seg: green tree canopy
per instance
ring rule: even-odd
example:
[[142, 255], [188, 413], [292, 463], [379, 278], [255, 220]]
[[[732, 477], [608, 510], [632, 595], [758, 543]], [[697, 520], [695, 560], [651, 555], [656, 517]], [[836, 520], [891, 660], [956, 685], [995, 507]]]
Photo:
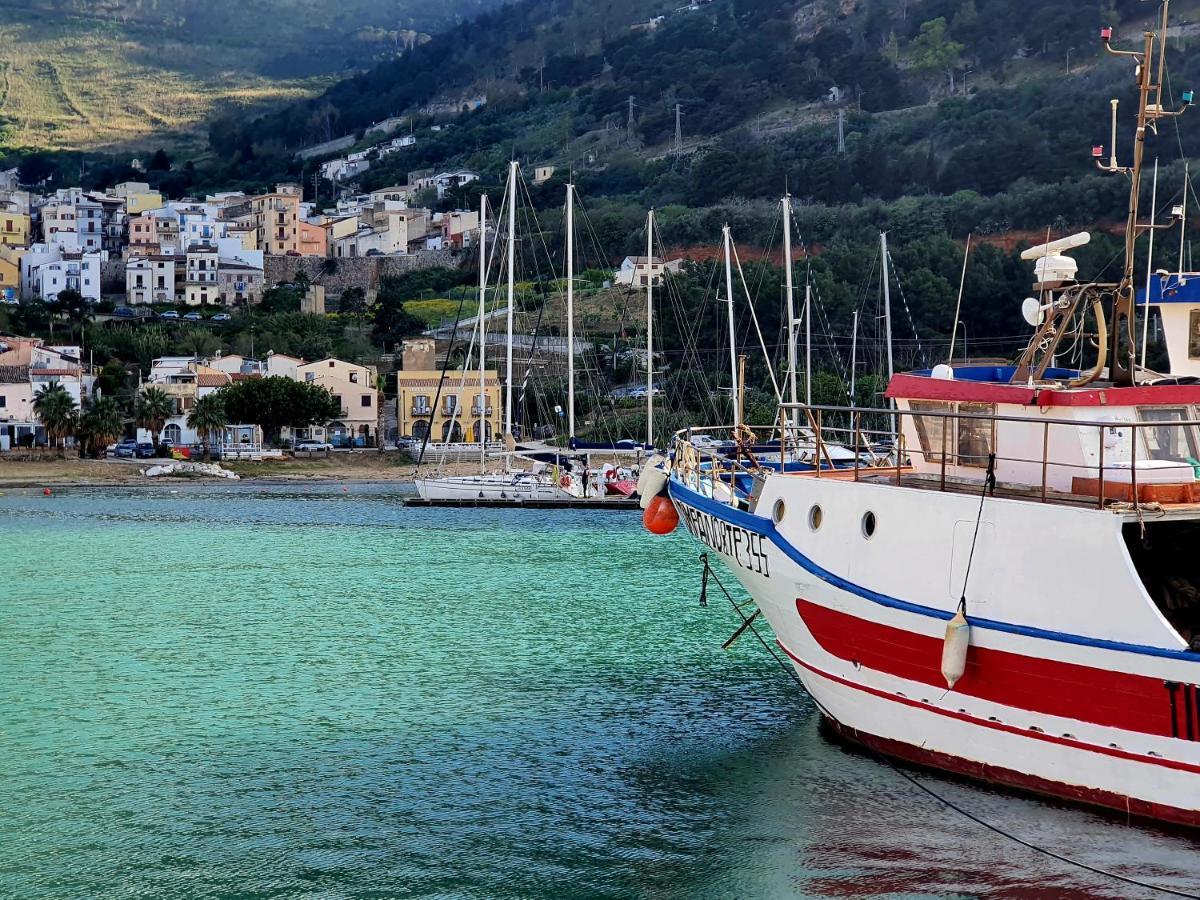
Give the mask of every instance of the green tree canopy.
[[257, 424], [262, 427], [266, 435], [276, 439], [282, 427], [302, 428], [312, 425], [326, 423], [341, 416], [341, 405], [327, 389], [315, 384], [294, 381], [281, 375], [261, 379], [251, 379], [231, 384], [220, 389], [215, 396], [221, 397], [228, 420], [237, 423]]

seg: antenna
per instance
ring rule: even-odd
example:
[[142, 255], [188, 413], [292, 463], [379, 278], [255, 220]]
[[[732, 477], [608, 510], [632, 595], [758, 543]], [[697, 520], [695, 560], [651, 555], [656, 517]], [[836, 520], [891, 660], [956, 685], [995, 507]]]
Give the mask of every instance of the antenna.
[[[1138, 98], [1137, 126], [1134, 136], [1132, 165], [1125, 167], [1117, 165], [1116, 136], [1117, 99], [1112, 100], [1111, 150], [1108, 162], [1103, 163], [1103, 146], [1093, 147], [1092, 154], [1100, 171], [1125, 174], [1131, 178], [1125, 238], [1124, 267], [1121, 280], [1113, 292], [1111, 332], [1107, 351], [1111, 381], [1114, 386], [1132, 386], [1135, 380], [1136, 338], [1133, 276], [1135, 260], [1134, 254], [1137, 236], [1154, 228], [1172, 227], [1174, 220], [1161, 224], [1140, 223], [1139, 218], [1140, 185], [1147, 131], [1156, 134], [1158, 119], [1179, 116], [1190, 106], [1193, 96], [1191, 89], [1182, 93], [1183, 104], [1176, 110], [1165, 110], [1161, 104], [1162, 80], [1169, 8], [1169, 0], [1163, 0], [1159, 32], [1146, 31], [1142, 51], [1115, 50], [1111, 45], [1112, 27], [1102, 28], [1100, 36], [1106, 50], [1112, 55], [1132, 58], [1139, 89]], [[1156, 41], [1160, 41], [1157, 72], [1153, 66]], [[1104, 364], [1104, 350], [1094, 375]], [[1150, 102], [1152, 93], [1155, 103]]]
[[634, 119], [635, 97], [634, 95], [630, 94], [627, 100], [628, 105], [627, 122], [627, 129], [632, 131]]
[[837, 153], [840, 155], [845, 155], [846, 151], [844, 127], [844, 109], [839, 109], [837, 123]]
[[672, 150], [673, 154], [677, 155], [681, 154], [683, 148], [681, 126], [681, 104], [675, 103], [675, 133], [673, 146]]

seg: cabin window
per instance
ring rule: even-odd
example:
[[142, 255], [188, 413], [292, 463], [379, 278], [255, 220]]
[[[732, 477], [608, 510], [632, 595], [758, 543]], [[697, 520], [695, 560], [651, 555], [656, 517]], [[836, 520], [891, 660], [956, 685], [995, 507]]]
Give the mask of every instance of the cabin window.
[[943, 448], [948, 458], [947, 462], [952, 461], [954, 453], [954, 430], [946, 431], [947, 419], [939, 415], [922, 416], [916, 413], [929, 413], [948, 414], [954, 411], [953, 404], [934, 401], [915, 401], [910, 401], [910, 408], [914, 414], [912, 418], [925, 460], [929, 462], [941, 463]]
[[913, 401], [909, 403], [923, 456], [927, 462], [941, 464], [944, 450], [947, 465], [985, 468], [994, 446], [994, 423], [991, 419], [945, 418], [956, 412], [965, 416], [993, 416], [995, 412], [994, 404], [970, 403], [957, 404], [935, 401]]
[[989, 455], [993, 452], [994, 440], [994, 419], [995, 409], [993, 404], [967, 403], [959, 403], [958, 412], [963, 415], [977, 415], [990, 417], [986, 419], [961, 418], [957, 420], [957, 444], [958, 464], [962, 466], [986, 468]]
[[1192, 407], [1144, 407], [1137, 410], [1139, 420], [1144, 423], [1153, 423], [1148, 427], [1141, 428], [1142, 444], [1150, 459], [1185, 462], [1194, 466], [1200, 466], [1200, 442], [1197, 437], [1196, 426], [1180, 424], [1194, 420]]
[[1189, 314], [1189, 334], [1188, 347], [1189, 359], [1200, 359], [1200, 309], [1192, 309]]

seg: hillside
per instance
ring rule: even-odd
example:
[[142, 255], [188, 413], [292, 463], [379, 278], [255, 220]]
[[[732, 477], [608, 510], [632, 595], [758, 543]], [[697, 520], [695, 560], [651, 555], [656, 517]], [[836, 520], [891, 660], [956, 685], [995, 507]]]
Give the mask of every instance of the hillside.
[[345, 0], [336, 4], [315, 0], [0, 0], [0, 147], [94, 150], [132, 144], [151, 137], [172, 144], [200, 146], [199, 129], [214, 111], [251, 110], [314, 94], [336, 77], [392, 57], [428, 33], [440, 30], [487, 7], [487, 0], [460, 0], [434, 5], [408, 0]]
[[[785, 184], [797, 198], [826, 206], [971, 191], [989, 197], [1029, 185], [1059, 183], [1093, 173], [1086, 153], [1107, 136], [1108, 97], [1133, 97], [1126, 64], [1102, 53], [1096, 34], [1102, 24], [1115, 24], [1119, 39], [1136, 38], [1151, 11], [1133, 0], [1104, 5], [1086, 0], [1068, 0], [1029, 14], [1014, 0], [817, 0], [718, 0], [692, 8], [578, 0], [525, 0], [456, 27], [386, 64], [335, 85], [321, 95], [257, 119], [227, 118], [211, 131], [211, 146], [230, 174], [245, 174], [247, 160], [262, 178], [281, 171], [303, 174], [291, 154], [326, 134], [359, 131], [377, 119], [417, 112], [432, 101], [473, 91], [487, 94], [488, 105], [371, 168], [361, 183], [366, 188], [403, 181], [409, 169], [469, 165], [496, 179], [510, 156], [571, 169], [591, 196], [637, 196], [646, 203], [707, 207], [727, 200], [777, 197]], [[1197, 4], [1177, 3], [1169, 73], [1185, 86], [1200, 81], [1200, 64], [1185, 50]], [[1160, 148], [1167, 163], [1200, 132], [1200, 121], [1194, 115], [1178, 120], [1181, 141]], [[844, 151], [837, 147], [838, 116], [844, 120]], [[1001, 210], [992, 226], [1017, 225]], [[677, 108], [683, 147], [673, 147]], [[648, 15], [663, 16], [646, 28]]]

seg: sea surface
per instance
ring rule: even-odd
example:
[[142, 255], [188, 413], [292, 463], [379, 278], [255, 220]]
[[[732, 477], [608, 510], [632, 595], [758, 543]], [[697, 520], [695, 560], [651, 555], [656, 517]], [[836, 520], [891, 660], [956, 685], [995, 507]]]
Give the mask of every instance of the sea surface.
[[[488, 898], [1159, 897], [1047, 858], [983, 828], [914, 787], [885, 764], [831, 742], [812, 703], [750, 634], [722, 651], [738, 620], [717, 591], [700, 607], [698, 550], [684, 534], [651, 538], [632, 512], [406, 510], [395, 486], [181, 485], [139, 488], [6, 490], [0, 498], [0, 898]], [[1200, 895], [1200, 839], [921, 773], [922, 784], [989, 823], [1095, 866]]]

